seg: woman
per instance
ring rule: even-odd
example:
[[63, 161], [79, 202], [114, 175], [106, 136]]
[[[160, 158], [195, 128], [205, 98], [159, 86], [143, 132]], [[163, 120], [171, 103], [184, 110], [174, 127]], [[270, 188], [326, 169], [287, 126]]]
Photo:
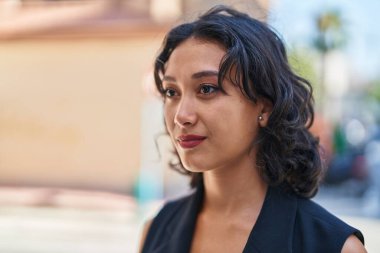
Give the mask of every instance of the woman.
[[167, 203], [153, 220], [146, 224], [142, 241], [142, 252], [146, 253], [281, 252], [319, 253], [324, 252], [366, 252], [363, 246], [364, 240], [361, 232], [335, 217], [309, 199], [316, 194], [322, 171], [318, 142], [308, 131], [314, 116], [310, 83], [292, 72], [288, 63], [284, 46], [279, 37], [263, 23], [235, 10], [218, 5], [195, 21], [177, 26], [169, 32], [163, 44], [163, 48], [155, 63], [155, 80], [157, 88], [163, 97], [165, 124], [180, 161], [172, 166], [191, 176], [191, 184], [195, 191], [189, 196]]

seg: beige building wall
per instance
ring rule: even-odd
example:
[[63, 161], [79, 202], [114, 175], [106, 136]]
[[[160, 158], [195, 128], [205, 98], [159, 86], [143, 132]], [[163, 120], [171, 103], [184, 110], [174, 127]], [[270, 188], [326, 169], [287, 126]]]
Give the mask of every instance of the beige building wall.
[[172, 188], [187, 187], [187, 178], [166, 168], [167, 154], [171, 154], [170, 142], [159, 146], [162, 157], [158, 153], [154, 141], [164, 130], [160, 100], [152, 96], [153, 80], [149, 77], [154, 57], [160, 46], [164, 34], [176, 20], [188, 20], [215, 4], [230, 4], [265, 19], [268, 6], [268, 0], [252, 1], [199, 1], [173, 0], [169, 1], [151, 0], [144, 4], [118, 0], [62, 1], [52, 3], [43, 0], [9, 5], [1, 4], [0, 23], [0, 185], [56, 187], [66, 187], [131, 192], [139, 176], [139, 189], [151, 195], [162, 196]]
[[242, 11], [251, 15], [258, 19], [265, 21], [267, 18], [269, 6], [270, 4], [268, 0], [182, 0], [183, 11], [184, 15], [184, 19], [186, 20], [198, 17], [201, 14], [213, 7], [221, 4], [234, 7], [238, 10]]
[[4, 41], [0, 43], [0, 185], [56, 186], [129, 192], [135, 181], [140, 167], [141, 109], [144, 75], [149, 71], [163, 35], [157, 34], [150, 36], [124, 39], [34, 40]]

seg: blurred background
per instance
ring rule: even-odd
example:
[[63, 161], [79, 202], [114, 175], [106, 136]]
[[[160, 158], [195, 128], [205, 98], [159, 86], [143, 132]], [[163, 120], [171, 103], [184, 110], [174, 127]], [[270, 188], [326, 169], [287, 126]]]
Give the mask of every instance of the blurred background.
[[191, 20], [215, 4], [230, 4], [270, 24], [285, 40], [291, 64], [295, 71], [312, 82], [316, 100], [316, 119], [311, 131], [320, 138], [328, 166], [324, 182], [315, 200], [332, 212], [364, 232], [368, 251], [373, 252], [380, 247], [378, 239], [380, 235], [380, 30], [376, 28], [380, 21], [380, 2], [375, 0], [352, 1], [336, 0], [253, 0], [247, 1], [173, 0], [0, 0], [0, 253], [37, 253], [136, 252], [142, 224], [148, 217], [152, 217], [166, 199], [178, 197], [188, 192], [188, 179], [168, 169], [166, 165], [171, 156], [170, 142], [164, 132], [161, 103], [154, 89], [152, 64], [166, 31], [178, 23]]

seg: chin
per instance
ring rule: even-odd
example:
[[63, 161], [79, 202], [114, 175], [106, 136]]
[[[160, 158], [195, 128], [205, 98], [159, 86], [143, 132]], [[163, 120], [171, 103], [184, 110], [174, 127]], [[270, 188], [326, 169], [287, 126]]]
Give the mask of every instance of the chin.
[[204, 166], [204, 164], [200, 165], [195, 163], [183, 163], [184, 168], [188, 171], [191, 172], [195, 173], [199, 173], [204, 172], [210, 170], [209, 167]]

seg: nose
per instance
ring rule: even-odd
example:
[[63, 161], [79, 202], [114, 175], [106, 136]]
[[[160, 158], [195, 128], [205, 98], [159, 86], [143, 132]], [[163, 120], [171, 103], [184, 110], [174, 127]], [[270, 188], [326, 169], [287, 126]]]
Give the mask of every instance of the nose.
[[181, 128], [184, 128], [192, 126], [196, 123], [197, 119], [196, 107], [192, 99], [188, 98], [182, 98], [177, 108], [174, 119], [174, 123]]

